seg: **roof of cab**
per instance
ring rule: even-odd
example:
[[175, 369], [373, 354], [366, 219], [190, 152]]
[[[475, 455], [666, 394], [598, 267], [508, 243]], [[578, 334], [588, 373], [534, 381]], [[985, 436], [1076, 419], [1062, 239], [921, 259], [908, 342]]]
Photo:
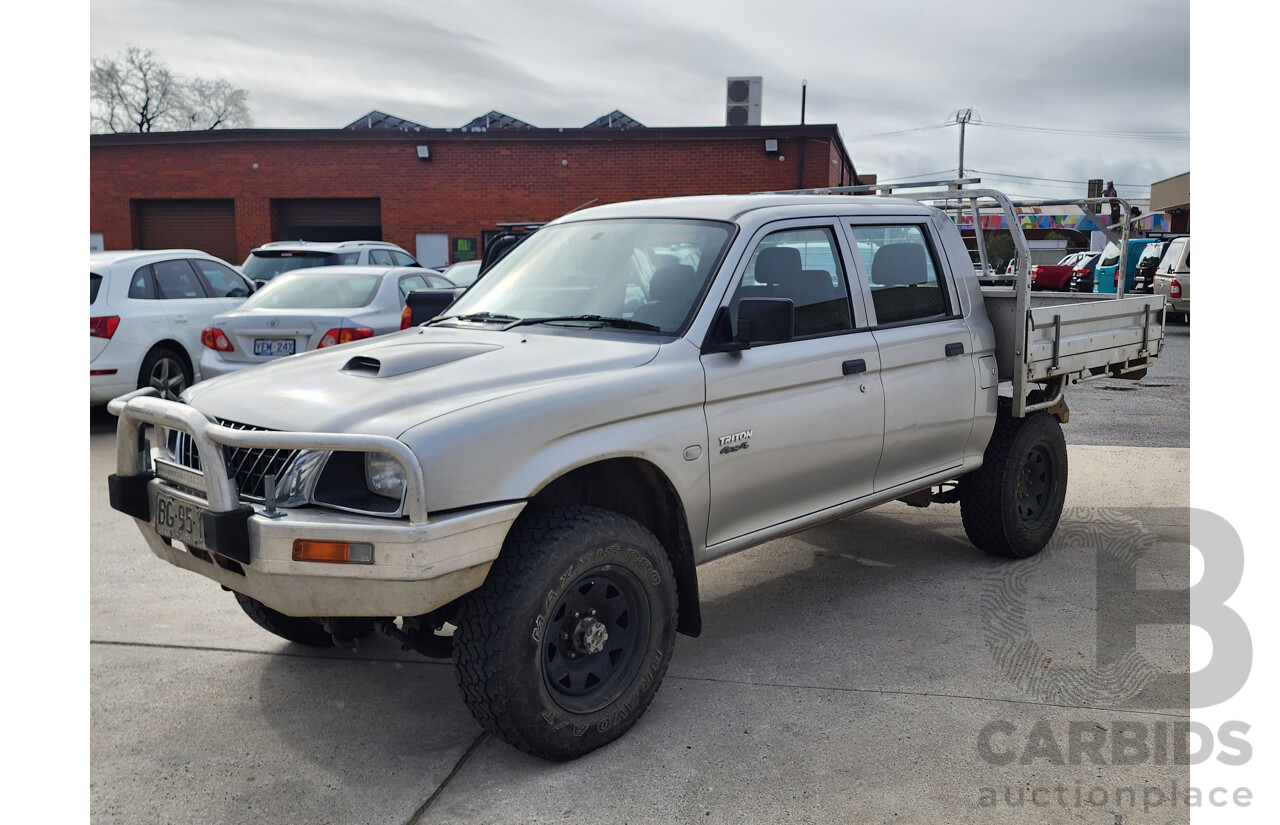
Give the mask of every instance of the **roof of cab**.
[[777, 209], [786, 212], [813, 212], [815, 207], [820, 207], [820, 214], [863, 215], [928, 214], [932, 209], [913, 199], [871, 196], [785, 194], [763, 193], [744, 195], [710, 195], [661, 198], [613, 203], [572, 212], [558, 219], [555, 223], [586, 220], [621, 218], [676, 218], [733, 221], [758, 210]]

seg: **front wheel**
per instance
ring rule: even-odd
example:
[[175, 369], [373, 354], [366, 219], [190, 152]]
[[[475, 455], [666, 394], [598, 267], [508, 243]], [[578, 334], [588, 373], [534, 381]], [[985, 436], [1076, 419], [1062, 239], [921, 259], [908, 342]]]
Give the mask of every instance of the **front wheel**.
[[521, 516], [482, 586], [462, 600], [456, 622], [454, 661], [463, 699], [481, 726], [523, 751], [550, 760], [572, 760], [618, 738], [632, 726], [651, 703], [669, 664], [677, 622], [676, 588], [669, 559], [655, 535], [631, 519], [599, 508], [577, 506], [545, 510]]
[[1020, 419], [1011, 416], [1007, 408], [1002, 406], [981, 468], [961, 478], [959, 486], [962, 520], [967, 536], [975, 546], [993, 555], [1025, 559], [1041, 551], [1055, 532], [1063, 509], [1067, 482], [1067, 457], [1065, 441], [1058, 418], [1042, 410]]

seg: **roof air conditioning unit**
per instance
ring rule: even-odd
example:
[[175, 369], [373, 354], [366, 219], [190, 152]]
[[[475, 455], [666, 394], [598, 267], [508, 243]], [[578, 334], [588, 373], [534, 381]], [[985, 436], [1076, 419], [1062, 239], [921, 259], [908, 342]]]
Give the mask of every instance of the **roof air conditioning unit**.
[[761, 121], [762, 76], [753, 77], [727, 77], [726, 126], [759, 126]]

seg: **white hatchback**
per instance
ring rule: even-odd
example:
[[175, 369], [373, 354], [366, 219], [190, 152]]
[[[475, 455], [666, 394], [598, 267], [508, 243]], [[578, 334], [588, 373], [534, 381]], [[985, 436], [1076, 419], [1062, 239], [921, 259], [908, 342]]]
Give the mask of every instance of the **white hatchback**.
[[194, 249], [90, 252], [91, 303], [90, 314], [90, 404], [100, 404], [138, 388], [152, 386], [165, 398], [176, 399], [187, 386], [199, 380], [200, 337], [213, 315], [234, 309], [254, 290], [250, 282], [225, 261]]

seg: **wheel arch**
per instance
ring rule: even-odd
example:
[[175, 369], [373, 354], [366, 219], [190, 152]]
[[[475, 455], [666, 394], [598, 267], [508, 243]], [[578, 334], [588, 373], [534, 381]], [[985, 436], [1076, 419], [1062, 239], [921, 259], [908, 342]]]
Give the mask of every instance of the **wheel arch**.
[[143, 369], [151, 355], [159, 349], [167, 349], [178, 355], [183, 361], [194, 383], [200, 379], [197, 365], [185, 346], [178, 340], [171, 338], [164, 338], [151, 344], [144, 353], [139, 363], [137, 380], [141, 386], [143, 375]]
[[654, 533], [669, 557], [676, 580], [678, 603], [678, 632], [695, 637], [701, 632], [700, 606], [693, 547], [684, 506], [673, 484], [657, 466], [640, 458], [609, 458], [576, 468], [549, 482], [530, 499], [526, 512], [537, 509], [573, 505], [587, 505], [616, 512], [635, 521]]

